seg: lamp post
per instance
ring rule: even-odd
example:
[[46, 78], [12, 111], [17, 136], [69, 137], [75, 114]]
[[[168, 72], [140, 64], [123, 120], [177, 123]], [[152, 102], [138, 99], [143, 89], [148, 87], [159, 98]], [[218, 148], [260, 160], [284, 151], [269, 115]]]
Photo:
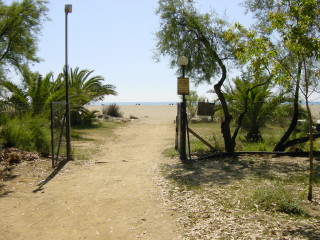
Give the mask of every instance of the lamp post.
[[72, 12], [72, 5], [70, 4], [66, 4], [65, 7], [65, 55], [65, 72], [66, 92], [66, 146], [67, 156], [67, 160], [71, 160], [71, 147], [70, 128], [71, 124], [70, 123], [70, 115], [69, 96], [69, 75], [68, 56], [68, 14]]
[[[185, 94], [182, 94], [181, 117], [181, 128], [180, 143], [181, 147], [180, 152], [180, 159], [183, 161], [187, 160], [186, 151], [186, 131], [187, 131], [186, 127], [187, 123], [186, 106], [186, 101]], [[185, 68], [188, 63], [188, 58], [184, 56], [181, 56], [178, 61], [178, 65], [182, 67], [182, 78], [185, 78]]]

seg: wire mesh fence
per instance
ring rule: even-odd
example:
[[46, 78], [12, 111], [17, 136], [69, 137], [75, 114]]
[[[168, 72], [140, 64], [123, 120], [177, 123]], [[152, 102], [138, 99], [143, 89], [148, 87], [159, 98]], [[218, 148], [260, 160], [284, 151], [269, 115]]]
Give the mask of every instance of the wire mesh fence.
[[[260, 113], [256, 110], [247, 114], [242, 123], [237, 134], [235, 152], [245, 151], [272, 152], [291, 124], [292, 112], [289, 105], [279, 107], [280, 111]], [[224, 151], [224, 139], [221, 129], [221, 125], [223, 121], [223, 111], [216, 106], [213, 114], [209, 116], [194, 114], [191, 118], [189, 114], [189, 122], [190, 144], [192, 154], [211, 152]], [[302, 141], [298, 141], [293, 145], [287, 148], [286, 151], [308, 151], [308, 141], [304, 141], [310, 136], [310, 132], [305, 105], [301, 105], [299, 117], [294, 130], [291, 134], [288, 141], [295, 139], [305, 139]], [[312, 115], [313, 122], [312, 131], [317, 141], [320, 134], [320, 105], [312, 104], [310, 108]], [[235, 112], [232, 112], [233, 117], [230, 126], [231, 137], [235, 133], [239, 123], [238, 121], [239, 117]], [[316, 150], [319, 148], [317, 144], [316, 145]]]
[[55, 167], [58, 163], [66, 158], [66, 103], [64, 102], [52, 102], [50, 106], [51, 112], [50, 116], [51, 124], [50, 123], [51, 129], [51, 145], [52, 167]]
[[[65, 120], [66, 104], [65, 102], [52, 102], [49, 106], [42, 102], [38, 103], [34, 102], [31, 104], [14, 104], [4, 103], [0, 104], [0, 132], [1, 130], [0, 145], [7, 147], [14, 147], [28, 151], [41, 153], [40, 155], [52, 158], [52, 166], [55, 167], [60, 161], [65, 159], [66, 155], [66, 124]], [[72, 109], [78, 109], [82, 107], [74, 104]]]
[[[41, 156], [50, 157], [52, 160], [52, 166], [56, 167], [62, 160], [66, 160], [67, 156], [66, 127], [66, 102], [53, 102], [48, 104], [43, 102], [28, 102], [26, 105], [22, 104], [5, 103], [0, 101], [0, 147], [12, 147], [31, 152], [38, 152]], [[107, 121], [107, 117], [103, 107], [100, 114], [96, 111], [82, 104], [71, 103], [70, 105], [71, 125], [71, 142], [73, 142], [71, 149], [71, 158], [77, 156], [77, 146], [73, 147], [78, 139], [77, 129], [90, 128], [102, 125], [102, 122]]]

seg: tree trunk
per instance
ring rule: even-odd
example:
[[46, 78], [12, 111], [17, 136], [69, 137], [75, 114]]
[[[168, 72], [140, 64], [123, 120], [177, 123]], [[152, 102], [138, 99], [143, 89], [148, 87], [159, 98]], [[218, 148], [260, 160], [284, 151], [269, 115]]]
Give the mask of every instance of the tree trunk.
[[[233, 134], [232, 139], [235, 142], [240, 129], [242, 126], [243, 121], [246, 114], [247, 114], [248, 108], [248, 96], [249, 92], [258, 87], [262, 86], [266, 84], [271, 80], [273, 76], [271, 74], [270, 76], [266, 81], [252, 87], [247, 90], [246, 92], [244, 104], [244, 111], [240, 114], [237, 123], [238, 121], [238, 123]], [[262, 141], [262, 137], [261, 135], [261, 139]]]
[[201, 36], [201, 40], [208, 51], [209, 51], [213, 58], [218, 64], [221, 70], [222, 74], [222, 75], [219, 81], [214, 86], [215, 93], [216, 93], [221, 104], [223, 110], [224, 116], [224, 118], [221, 124], [221, 129], [224, 140], [225, 150], [228, 153], [233, 153], [235, 149], [235, 140], [231, 136], [230, 124], [232, 119], [232, 115], [231, 117], [223, 92], [221, 90], [223, 84], [225, 80], [227, 75], [227, 71], [225, 66], [223, 62], [219, 57], [217, 53], [213, 47], [211, 46], [210, 42], [202, 32], [200, 28], [197, 25], [196, 28], [198, 31], [199, 36]]
[[[299, 144], [305, 143], [309, 141], [310, 137], [308, 136], [304, 137], [302, 137], [297, 139], [293, 139], [291, 140], [286, 142], [283, 146], [284, 150], [292, 146]], [[317, 134], [313, 134], [313, 140], [320, 138], [320, 133], [315, 133]]]
[[312, 201], [313, 195], [313, 173], [314, 169], [313, 162], [314, 156], [313, 152], [314, 148], [313, 127], [313, 121], [311, 111], [309, 106], [308, 99], [306, 99], [306, 104], [308, 115], [309, 133], [309, 139], [310, 143], [309, 152], [309, 179], [308, 196], [308, 200], [311, 201]]
[[299, 96], [300, 80], [301, 76], [302, 64], [303, 63], [299, 62], [298, 67], [298, 73], [295, 91], [293, 107], [294, 107], [294, 110], [292, 118], [290, 125], [287, 130], [276, 145], [274, 149], [275, 152], [280, 152], [285, 151], [286, 147], [286, 142], [289, 138], [292, 133], [296, 128], [299, 116]]
[[225, 98], [221, 90], [221, 86], [219, 84], [215, 84], [214, 87], [216, 93], [221, 103], [222, 108], [224, 113], [224, 118], [221, 124], [221, 129], [224, 140], [225, 150], [228, 153], [233, 153], [235, 148], [235, 141], [231, 136], [230, 124], [232, 119], [232, 117], [229, 112], [227, 104], [225, 100]]

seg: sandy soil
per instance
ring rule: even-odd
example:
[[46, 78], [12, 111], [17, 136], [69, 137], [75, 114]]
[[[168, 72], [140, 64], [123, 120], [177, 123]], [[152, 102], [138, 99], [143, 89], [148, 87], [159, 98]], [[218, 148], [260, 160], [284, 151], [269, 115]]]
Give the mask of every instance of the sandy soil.
[[[10, 181], [0, 183], [3, 194], [0, 194], [0, 239], [123, 239], [163, 239], [179, 239], [179, 234], [175, 222], [178, 216], [165, 201], [158, 185], [158, 178], [155, 173], [158, 165], [167, 161], [161, 156], [161, 152], [166, 148], [173, 145], [174, 139], [174, 121], [176, 110], [176, 106], [126, 106], [121, 109], [126, 116], [132, 115], [141, 118], [116, 130], [116, 138], [112, 141], [106, 141], [106, 145], [95, 157], [92, 164], [81, 165], [75, 161], [67, 163], [53, 179], [40, 183], [34, 179], [43, 180], [49, 175], [31, 176], [24, 178], [18, 174], [12, 175]], [[48, 162], [44, 162], [48, 167]]]
[[[123, 114], [123, 117], [128, 118], [130, 118], [130, 116], [138, 117], [140, 119], [145, 119], [146, 122], [170, 123], [172, 123], [174, 120], [177, 114], [177, 106], [175, 105], [160, 105], [156, 106], [150, 105], [129, 105], [127, 106], [119, 106], [120, 108], [120, 112], [124, 113]], [[96, 110], [97, 111], [102, 112], [102, 109], [106, 106], [88, 106], [87, 108], [92, 111], [92, 110]]]

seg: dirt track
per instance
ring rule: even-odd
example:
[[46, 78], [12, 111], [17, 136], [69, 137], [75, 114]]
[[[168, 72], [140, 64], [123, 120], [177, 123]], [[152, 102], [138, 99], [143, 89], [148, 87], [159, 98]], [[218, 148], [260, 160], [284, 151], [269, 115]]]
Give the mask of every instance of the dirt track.
[[149, 239], [156, 240], [179, 239], [177, 229], [174, 222], [177, 217], [166, 203], [161, 194], [161, 189], [157, 184], [158, 179], [155, 174], [158, 165], [164, 161], [161, 152], [167, 147], [172, 146], [174, 139], [174, 125], [171, 120], [164, 122], [155, 121], [145, 118], [116, 129], [116, 139], [107, 143], [100, 153], [95, 157], [95, 164], [79, 165], [75, 162], [68, 163], [59, 174], [41, 188], [37, 189], [38, 182], [22, 182], [16, 181], [17, 186], [11, 186], [12, 193], [0, 197], [0, 239], [93, 239]]

